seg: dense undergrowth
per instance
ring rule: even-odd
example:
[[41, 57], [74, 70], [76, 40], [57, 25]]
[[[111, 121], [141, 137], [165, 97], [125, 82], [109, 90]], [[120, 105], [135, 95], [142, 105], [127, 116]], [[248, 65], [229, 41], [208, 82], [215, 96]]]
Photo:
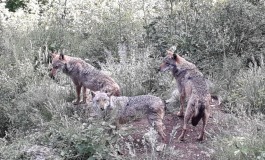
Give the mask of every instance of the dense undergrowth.
[[[39, 156], [48, 159], [136, 159], [137, 156], [146, 159], [158, 159], [158, 154], [155, 150], [156, 139], [146, 143], [146, 152], [142, 155], [136, 155], [131, 143], [122, 143], [124, 136], [128, 136], [128, 132], [122, 130], [116, 131], [112, 129], [112, 125], [99, 119], [92, 118], [91, 114], [92, 110], [90, 105], [76, 107], [70, 103], [74, 100], [75, 94], [72, 82], [66, 75], [59, 73], [54, 81], [48, 75], [50, 66], [48, 54], [49, 50], [58, 49], [71, 56], [81, 57], [115, 79], [121, 87], [123, 96], [131, 96], [145, 94], [152, 94], [167, 100], [176, 87], [175, 81], [169, 73], [161, 73], [157, 71], [166, 49], [176, 45], [178, 53], [197, 65], [212, 84], [212, 93], [220, 95], [222, 99], [223, 120], [215, 122], [220, 132], [212, 138], [207, 140], [207, 146], [213, 150], [210, 158], [217, 159], [265, 159], [265, 126], [264, 122], [265, 104], [265, 75], [264, 68], [265, 35], [264, 1], [260, 1], [229, 0], [215, 2], [209, 1], [198, 1], [194, 2], [182, 1], [172, 3], [166, 2], [164, 6], [157, 2], [157, 10], [146, 10], [144, 19], [134, 17], [133, 13], [141, 9], [126, 4], [127, 1], [119, 4], [121, 8], [112, 7], [108, 13], [103, 7], [87, 2], [94, 12], [84, 12], [83, 19], [78, 19], [71, 9], [65, 19], [55, 12], [62, 13], [59, 3], [53, 10], [47, 8], [44, 16], [39, 19], [39, 23], [28, 21], [26, 16], [1, 21], [0, 30], [0, 153], [0, 159], [33, 159]], [[178, 156], [177, 150], [169, 146], [163, 152], [164, 159], [171, 159]], [[129, 153], [124, 155], [120, 153], [124, 148]], [[16, 27], [15, 23], [23, 23], [23, 27]], [[153, 139], [157, 136], [150, 130]], [[153, 15], [149, 12], [159, 13]]]

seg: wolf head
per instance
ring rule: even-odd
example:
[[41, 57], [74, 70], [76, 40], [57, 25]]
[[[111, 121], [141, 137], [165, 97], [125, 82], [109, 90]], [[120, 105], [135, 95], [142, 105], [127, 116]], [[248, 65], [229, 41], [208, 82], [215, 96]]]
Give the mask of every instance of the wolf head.
[[66, 62], [65, 56], [63, 54], [59, 54], [53, 53], [51, 54], [52, 60], [52, 69], [50, 73], [50, 77], [54, 78], [55, 75], [58, 69], [61, 69], [65, 66]]
[[94, 107], [103, 111], [107, 109], [110, 105], [110, 97], [106, 94], [108, 93], [97, 91], [95, 92], [91, 92], [92, 96], [92, 102]]
[[169, 70], [173, 70], [173, 68], [176, 68], [177, 55], [174, 53], [170, 51], [166, 51], [168, 52], [168, 55], [164, 58], [163, 62], [160, 66], [159, 70], [163, 72]]
[[180, 72], [185, 70], [188, 69], [193, 69], [197, 67], [193, 64], [187, 61], [183, 58], [177, 54], [174, 53], [170, 51], [167, 51], [168, 55], [164, 58], [162, 64], [160, 66], [159, 70], [163, 72], [169, 70], [176, 72]]

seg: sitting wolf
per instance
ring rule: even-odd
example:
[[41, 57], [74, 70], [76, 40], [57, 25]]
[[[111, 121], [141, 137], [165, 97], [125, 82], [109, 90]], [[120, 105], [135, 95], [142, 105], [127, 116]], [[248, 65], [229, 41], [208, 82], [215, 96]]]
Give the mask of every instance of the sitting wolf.
[[[189, 121], [191, 117], [192, 125], [196, 126], [201, 118], [203, 121], [203, 126], [200, 134], [198, 140], [202, 141], [204, 137], [205, 127], [209, 117], [211, 97], [207, 83], [203, 75], [193, 63], [189, 62], [180, 56], [168, 50], [168, 54], [165, 58], [160, 66], [160, 71], [172, 70], [171, 71], [177, 82], [177, 86], [180, 96], [180, 112], [176, 115], [180, 116], [184, 116], [184, 121], [183, 129], [181, 134], [177, 140], [184, 140], [184, 136], [187, 129], [188, 120]], [[187, 100], [187, 106], [186, 110], [184, 115], [184, 104], [185, 100]]]
[[77, 96], [77, 100], [73, 103], [76, 105], [80, 103], [80, 95], [81, 89], [83, 86], [83, 99], [82, 103], [86, 103], [86, 90], [87, 88], [93, 91], [101, 91], [106, 92], [109, 96], [111, 95], [120, 96], [120, 88], [118, 84], [110, 77], [106, 75], [89, 64], [82, 60], [82, 59], [65, 55], [61, 54], [57, 54], [53, 53], [52, 55], [51, 53], [52, 59], [52, 67], [53, 67], [50, 74], [51, 77], [54, 77], [58, 69], [60, 69], [67, 75], [71, 78], [76, 87]]
[[120, 125], [120, 120], [128, 120], [129, 117], [137, 116], [139, 114], [146, 114], [150, 125], [154, 125], [154, 126], [158, 133], [161, 137], [163, 141], [165, 141], [165, 137], [163, 120], [165, 113], [165, 105], [163, 101], [158, 97], [157, 97], [150, 95], [144, 95], [132, 97], [124, 97], [126, 96], [119, 97], [111, 96], [109, 97], [106, 93], [97, 91], [99, 92], [92, 92], [93, 102], [93, 107], [100, 110], [107, 112], [111, 118], [114, 118], [115, 124], [118, 129]]

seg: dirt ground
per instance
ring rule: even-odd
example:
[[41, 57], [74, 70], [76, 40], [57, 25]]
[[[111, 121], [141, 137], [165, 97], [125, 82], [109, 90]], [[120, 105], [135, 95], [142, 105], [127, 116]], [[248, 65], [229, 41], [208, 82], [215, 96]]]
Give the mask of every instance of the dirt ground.
[[[197, 141], [198, 136], [202, 127], [202, 121], [195, 127], [190, 124], [188, 125], [188, 129], [186, 133], [185, 141], [179, 142], [177, 139], [181, 133], [183, 122], [183, 117], [179, 117], [172, 113], [167, 113], [165, 116], [164, 123], [166, 127], [165, 132], [167, 136], [166, 141], [167, 146], [174, 147], [174, 151], [176, 151], [178, 156], [172, 159], [193, 160], [211, 160], [211, 154], [215, 151], [207, 146], [207, 142], [208, 143], [212, 140], [210, 139], [220, 132], [219, 128], [216, 124], [223, 116], [221, 111], [219, 107], [212, 108], [212, 114], [207, 124], [206, 129], [206, 136], [205, 140], [201, 142]], [[147, 131], [149, 126], [147, 119], [139, 119], [131, 123], [133, 132], [129, 135], [133, 138], [134, 145], [134, 149], [138, 152], [136, 155], [140, 155], [146, 151], [143, 150], [144, 146], [141, 141], [142, 138]], [[171, 138], [170, 134], [171, 134], [174, 127], [178, 126], [175, 137]], [[158, 138], [159, 143], [161, 144], [161, 138]], [[127, 138], [125, 141], [129, 141]]]

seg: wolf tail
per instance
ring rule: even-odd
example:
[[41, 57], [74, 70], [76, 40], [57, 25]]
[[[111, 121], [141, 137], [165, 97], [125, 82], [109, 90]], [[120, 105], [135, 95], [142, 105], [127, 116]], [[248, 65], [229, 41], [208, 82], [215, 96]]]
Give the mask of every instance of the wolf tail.
[[164, 110], [165, 112], [168, 111], [166, 99], [165, 101], [164, 99], [162, 100], [164, 105]]
[[216, 95], [211, 95], [211, 99], [210, 106], [212, 107], [219, 106], [221, 104], [222, 98], [220, 96]]
[[115, 91], [114, 96], [121, 96], [121, 93], [120, 88], [117, 88]]
[[191, 121], [193, 126], [196, 126], [200, 120], [204, 115], [205, 108], [205, 104], [201, 101], [199, 100], [197, 105], [199, 106], [195, 107], [195, 115], [193, 116]]

